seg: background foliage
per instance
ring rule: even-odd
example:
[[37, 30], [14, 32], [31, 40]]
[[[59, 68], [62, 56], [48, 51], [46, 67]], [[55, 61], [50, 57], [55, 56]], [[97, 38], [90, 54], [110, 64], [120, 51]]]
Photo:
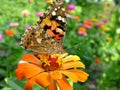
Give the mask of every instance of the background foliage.
[[[105, 1], [98, 0], [97, 2], [90, 0], [71, 0], [68, 2], [66, 2], [66, 9], [67, 5], [71, 4], [75, 5], [76, 9], [74, 10], [69, 10], [69, 7], [68, 9], [70, 17], [68, 17], [67, 22], [67, 29], [65, 38], [64, 42], [64, 46], [65, 50], [71, 54], [75, 54], [80, 56], [82, 61], [86, 66], [86, 70], [90, 75], [90, 76], [86, 83], [78, 83], [74, 84], [74, 86], [75, 90], [81, 90], [79, 89], [86, 90], [119, 90], [120, 88], [120, 34], [120, 7], [119, 9], [120, 2], [115, 3], [114, 1], [109, 1], [105, 0]], [[25, 81], [17, 81], [17, 80], [15, 76], [14, 71], [22, 55], [28, 52], [19, 46], [20, 40], [21, 37], [25, 30], [25, 26], [30, 26], [34, 25], [38, 18], [35, 13], [41, 12], [45, 12], [48, 6], [49, 5], [45, 3], [45, 0], [2, 0], [0, 4], [0, 90], [23, 90], [23, 86]], [[86, 31], [86, 35], [77, 33], [82, 29], [79, 28], [83, 27]], [[89, 28], [84, 26], [86, 21], [87, 21], [92, 24], [88, 24]], [[10, 30], [11, 30], [12, 36], [11, 35], [11, 34], [6, 32]], [[101, 24], [102, 22], [102, 26], [95, 25], [100, 23]], [[35, 89], [39, 88], [36, 84]], [[14, 24], [12, 27], [11, 23], [15, 23]], [[107, 20], [107, 22], [104, 21]]]

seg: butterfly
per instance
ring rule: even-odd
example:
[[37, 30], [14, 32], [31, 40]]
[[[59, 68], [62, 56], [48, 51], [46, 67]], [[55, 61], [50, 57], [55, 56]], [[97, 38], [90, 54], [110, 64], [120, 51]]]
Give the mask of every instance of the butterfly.
[[62, 46], [65, 34], [66, 28], [66, 17], [64, 4], [62, 0], [56, 0], [55, 2], [51, 3], [51, 5], [48, 9], [43, 15], [42, 18], [41, 16], [39, 21], [38, 21], [36, 26], [32, 26], [28, 31], [27, 29], [21, 39], [21, 44], [25, 49], [35, 51], [33, 52], [37, 52], [41, 54], [54, 54], [59, 53], [57, 54], [65, 53], [65, 51]]

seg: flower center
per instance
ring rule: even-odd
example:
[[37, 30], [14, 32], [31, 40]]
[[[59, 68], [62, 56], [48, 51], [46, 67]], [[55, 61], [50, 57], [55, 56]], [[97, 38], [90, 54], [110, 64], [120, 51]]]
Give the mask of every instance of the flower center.
[[42, 69], [43, 67], [46, 71], [50, 71], [55, 70], [60, 68], [62, 64], [62, 58], [61, 60], [57, 54], [51, 55], [47, 54], [45, 55], [39, 55], [41, 63]]

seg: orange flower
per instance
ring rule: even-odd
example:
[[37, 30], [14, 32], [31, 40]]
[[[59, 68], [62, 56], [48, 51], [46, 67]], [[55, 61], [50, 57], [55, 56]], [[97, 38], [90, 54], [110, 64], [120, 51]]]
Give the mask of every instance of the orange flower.
[[66, 14], [71, 14], [71, 11], [70, 10], [66, 10]]
[[6, 30], [5, 33], [6, 34], [9, 36], [13, 37], [14, 36], [14, 32], [13, 31], [9, 29], [10, 30]]
[[84, 27], [87, 27], [85, 28], [91, 29], [92, 27], [92, 21], [90, 20], [85, 20], [84, 23]]
[[81, 26], [78, 30], [78, 34], [81, 35], [86, 36], [87, 35], [86, 28], [82, 27]]
[[46, 0], [46, 3], [52, 3], [53, 0]]
[[[79, 68], [85, 68], [85, 66], [82, 62], [78, 61], [81, 59], [78, 56], [74, 55], [69, 55], [65, 53], [66, 54], [53, 54], [51, 55], [47, 54], [43, 55], [39, 54], [35, 54], [37, 55], [35, 56], [31, 54], [25, 54], [22, 58], [22, 59], [19, 63], [17, 69], [15, 71], [16, 75], [19, 81], [20, 80], [26, 78], [28, 81], [25, 86], [25, 90], [32, 90], [33, 85], [36, 83], [42, 87], [44, 87], [42, 88], [48, 87], [48, 90], [57, 90], [59, 86], [59, 89], [62, 90], [73, 90], [72, 86], [69, 83], [66, 78], [66, 76], [70, 78], [73, 82], [79, 82], [77, 81], [84, 82], [87, 80], [87, 79], [89, 75], [86, 73], [78, 69]], [[58, 87], [56, 85], [57, 83]]]
[[95, 61], [96, 63], [100, 63], [100, 59], [96, 58]]
[[73, 16], [74, 21], [75, 20], [79, 20], [81, 18], [78, 16]]

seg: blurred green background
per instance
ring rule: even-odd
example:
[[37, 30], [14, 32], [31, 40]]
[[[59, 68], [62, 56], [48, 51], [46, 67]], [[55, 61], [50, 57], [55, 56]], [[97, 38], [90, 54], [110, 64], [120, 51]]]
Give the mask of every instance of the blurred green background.
[[[86, 66], [86, 72], [90, 74], [89, 79], [84, 83], [78, 83], [74, 84], [74, 89], [77, 90], [120, 90], [120, 1], [118, 0], [64, 0], [65, 2], [67, 17], [68, 17], [67, 22], [67, 27], [66, 34], [63, 46], [64, 46], [65, 50], [70, 54], [75, 54], [81, 57], [82, 63], [83, 61]], [[31, 26], [35, 25], [38, 20], [40, 15], [44, 12], [45, 12], [49, 4], [46, 3], [45, 0], [1, 0], [0, 3], [0, 90], [23, 90], [25, 81], [17, 81], [14, 71], [16, 68], [18, 63], [21, 58], [22, 55], [29, 52], [29, 51], [24, 50], [19, 44], [20, 43], [20, 39], [25, 30], [26, 29], [27, 29]], [[36, 90], [44, 90], [42, 89], [36, 89], [39, 88], [36, 84], [35, 89]]]

